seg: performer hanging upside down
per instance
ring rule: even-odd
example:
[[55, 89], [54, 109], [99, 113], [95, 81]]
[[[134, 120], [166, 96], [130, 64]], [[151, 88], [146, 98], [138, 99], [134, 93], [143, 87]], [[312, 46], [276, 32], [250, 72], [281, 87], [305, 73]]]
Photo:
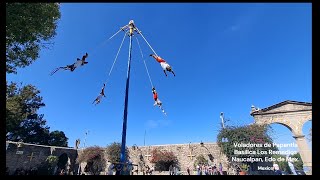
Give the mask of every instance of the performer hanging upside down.
[[104, 97], [106, 97], [104, 93], [105, 85], [105, 83], [104, 83], [100, 93], [95, 100], [94, 100], [92, 104], [96, 103], [95, 104], [95, 105], [99, 104], [101, 102], [101, 98]]
[[173, 73], [174, 77], [175, 75], [175, 74], [170, 65], [163, 59], [159, 56], [153, 55], [155, 54], [150, 54], [150, 56], [151, 56], [158, 62], [159, 62], [166, 76], [167, 76], [166, 71], [168, 71], [172, 73]]
[[155, 101], [154, 106], [156, 106], [157, 105], [162, 111], [166, 116], [166, 113], [162, 107], [162, 102], [159, 100], [158, 95], [154, 87], [153, 86], [152, 90], [154, 101]]
[[[88, 64], [86, 63], [89, 63], [84, 60], [88, 57], [88, 53], [87, 53], [84, 55], [83, 56], [81, 60], [81, 65]], [[77, 60], [79, 59], [78, 57]]]
[[84, 54], [86, 55], [83, 55], [82, 59], [78, 58], [77, 57], [77, 61], [74, 63], [73, 64], [62, 67], [59, 67], [53, 70], [50, 74], [51, 76], [59, 70], [61, 69], [66, 70], [70, 70], [72, 73], [77, 67], [82, 66], [88, 63], [88, 62], [85, 61], [88, 56], [88, 53]]

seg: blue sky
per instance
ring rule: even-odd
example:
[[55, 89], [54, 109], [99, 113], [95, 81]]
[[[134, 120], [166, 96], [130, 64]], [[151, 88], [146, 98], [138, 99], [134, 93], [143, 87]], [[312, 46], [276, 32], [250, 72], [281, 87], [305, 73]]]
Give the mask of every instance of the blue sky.
[[[133, 41], [127, 129], [127, 146], [138, 145], [175, 144], [206, 142], [215, 142], [217, 133], [220, 127], [219, 113], [223, 111], [230, 125], [240, 125], [252, 123], [253, 119], [250, 115], [250, 108], [252, 104], [260, 108], [264, 108], [286, 100], [312, 102], [312, 79], [311, 70], [312, 66], [311, 49], [311, 3], [297, 3], [293, 4], [271, 3], [128, 3], [61, 3], [61, 18], [58, 24], [57, 35], [52, 41], [55, 45], [41, 51], [39, 60], [24, 69], [19, 69], [17, 75], [8, 74], [6, 79], [34, 85], [41, 91], [41, 95], [46, 106], [39, 111], [45, 115], [51, 130], [63, 130], [69, 139], [69, 146], [73, 147], [76, 139], [79, 138], [84, 146], [85, 132], [89, 131], [86, 140], [86, 146], [105, 146], [113, 142], [121, 142], [126, 77], [128, 56], [129, 38], [125, 40], [111, 74], [109, 73], [124, 34], [122, 31], [109, 41], [106, 40], [132, 19], [155, 51], [168, 62], [176, 74], [176, 78], [170, 73], [165, 76], [159, 64], [152, 58], [148, 56], [152, 52], [140, 35], [135, 35], [139, 40], [152, 81], [157, 90], [168, 116], [164, 116], [158, 107], [154, 107], [150, 82], [135, 37]], [[54, 68], [71, 64], [85, 53], [89, 53], [88, 64], [73, 71], [59, 71], [52, 76], [48, 75]], [[275, 142], [282, 143], [295, 142], [289, 130], [279, 125], [273, 125]], [[106, 96], [99, 105], [95, 106], [91, 103], [99, 93], [103, 82], [107, 82], [105, 91]], [[311, 121], [304, 126], [304, 133], [308, 133]]]

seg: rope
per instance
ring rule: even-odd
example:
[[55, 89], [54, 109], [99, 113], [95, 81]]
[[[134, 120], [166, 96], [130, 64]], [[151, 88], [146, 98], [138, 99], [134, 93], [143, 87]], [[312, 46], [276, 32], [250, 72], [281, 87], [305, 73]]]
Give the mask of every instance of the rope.
[[110, 40], [116, 35], [123, 30], [122, 27], [121, 29], [109, 38], [108, 40]]
[[146, 65], [145, 59], [144, 59], [142, 51], [138, 38], [136, 37], [137, 42], [139, 47], [142, 58], [146, 69], [147, 75], [148, 75], [151, 86], [152, 87], [154, 87], [149, 73], [148, 69]]
[[119, 31], [114, 34], [108, 39], [103, 40], [102, 42], [93, 48], [88, 51], [91, 52], [90, 55], [91, 57], [94, 53], [95, 54], [96, 51], [105, 44], [109, 41], [120, 32], [123, 30], [121, 28]]
[[103, 41], [95, 47], [91, 49], [93, 49], [94, 50], [89, 50], [90, 54], [90, 56], [94, 55], [99, 48], [105, 44], [108, 40], [105, 40]]
[[125, 38], [126, 37], [126, 33], [125, 33], [120, 46], [116, 55], [115, 59], [109, 72], [109, 76], [108, 74], [109, 77], [113, 69], [115, 63], [117, 59], [122, 46]]
[[[126, 37], [126, 33], [125, 33], [119, 48], [114, 61], [108, 75], [107, 81], [106, 79], [105, 83], [106, 85], [108, 81], [114, 66], [117, 59], [122, 46], [125, 38]], [[101, 94], [97, 95], [99, 96], [93, 101], [94, 104], [97, 100], [98, 99], [100, 98], [98, 97], [102, 98]], [[109, 40], [116, 35], [113, 35], [112, 37], [107, 40]], [[100, 99], [97, 104], [100, 103]], [[119, 30], [116, 34], [119, 32], [120, 32]]]
[[[141, 49], [140, 44], [137, 37], [136, 38], [137, 42], [139, 47], [142, 58], [144, 62], [145, 66], [150, 82], [151, 86], [154, 87], [149, 73], [148, 70], [147, 66], [146, 65], [145, 61], [143, 57], [143, 54]], [[158, 56], [154, 50], [153, 50], [151, 46], [143, 36], [140, 30], [136, 27], [136, 28], [142, 36], [143, 38], [149, 46], [156, 56]], [[166, 117], [167, 115], [167, 114], [163, 108], [162, 109], [162, 105], [159, 106], [159, 107], [162, 112], [163, 112]]]
[[145, 38], [140, 30], [136, 27], [137, 31], [138, 29], [139, 34], [141, 34], [141, 35], [150, 48], [156, 56], [158, 56], [156, 52], [155, 52], [151, 46]]

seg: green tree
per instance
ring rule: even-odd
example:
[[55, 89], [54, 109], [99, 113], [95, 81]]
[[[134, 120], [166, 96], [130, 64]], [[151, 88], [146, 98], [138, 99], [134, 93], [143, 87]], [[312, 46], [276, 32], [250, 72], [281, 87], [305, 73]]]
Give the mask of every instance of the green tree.
[[[17, 68], [22, 68], [28, 66], [38, 58], [41, 48], [48, 48], [54, 43], [50, 42], [56, 34], [57, 24], [61, 16], [60, 11], [59, 3], [6, 3], [6, 72], [17, 74]], [[27, 85], [23, 87], [19, 87], [16, 83], [6, 83], [7, 90], [6, 95], [6, 135], [8, 140], [22, 140], [25, 142], [49, 145], [48, 143], [59, 144], [63, 146], [67, 146], [67, 138], [63, 137], [64, 133], [63, 134], [55, 132], [52, 133], [52, 138], [49, 137], [49, 127], [47, 127], [42, 115], [37, 114], [38, 109], [45, 106], [40, 95], [39, 96], [40, 91], [35, 86]], [[60, 140], [57, 141], [57, 136], [60, 136]]]
[[[119, 163], [120, 161], [121, 144], [122, 143], [113, 142], [115, 143], [112, 143], [106, 147], [106, 152], [108, 160], [112, 163]], [[126, 158], [125, 156], [126, 161], [128, 160], [129, 156], [129, 151], [127, 147], [126, 148]]]
[[297, 154], [290, 155], [290, 157], [298, 159], [296, 160], [298, 161], [293, 161], [292, 163], [294, 166], [295, 170], [303, 170], [303, 162], [301, 158], [300, 153], [295, 153]]
[[103, 171], [104, 170], [106, 166], [105, 151], [103, 148], [96, 146], [92, 146], [94, 147], [89, 147], [80, 152], [77, 160], [79, 163], [83, 162], [87, 162], [86, 171], [89, 172], [94, 175], [99, 175], [101, 171]]
[[12, 81], [9, 85], [7, 81], [6, 102], [6, 136], [7, 140], [16, 141], [22, 140], [23, 142], [36, 144], [49, 145], [62, 146], [66, 147], [68, 143], [68, 139], [62, 131], [54, 131], [50, 133], [49, 129], [51, 128], [46, 125], [47, 121], [43, 118], [44, 114], [38, 114], [37, 112], [40, 108], [45, 106], [40, 95], [40, 91], [33, 86], [32, 85], [28, 85], [21, 87], [16, 83], [12, 83]]
[[37, 144], [48, 145], [48, 141], [50, 136], [49, 133], [49, 128], [46, 124], [46, 120], [43, 119], [43, 115], [34, 114], [27, 117], [29, 118], [25, 120], [11, 132], [7, 134], [8, 136], [7, 135], [8, 140], [15, 141], [22, 141], [28, 143]]
[[49, 41], [56, 35], [57, 23], [61, 16], [60, 12], [60, 8], [58, 3], [6, 3], [6, 72], [17, 74], [17, 67], [22, 68], [29, 65], [36, 60], [39, 56], [39, 52], [41, 48], [48, 48], [53, 44]]
[[[252, 125], [233, 127], [228, 125], [225, 129], [221, 129], [217, 136], [218, 145], [226, 156], [231, 161], [232, 157], [248, 157], [248, 154], [234, 154], [235, 150], [243, 151], [247, 150], [256, 152], [259, 151], [277, 150], [277, 146], [265, 147], [263, 144], [267, 143], [270, 144], [274, 143], [268, 133], [269, 126], [265, 125], [252, 124]], [[250, 154], [250, 157], [270, 157], [269, 153], [264, 155], [256, 153], [257, 154]], [[236, 145], [241, 144], [255, 144], [251, 147], [239, 147]]]
[[68, 145], [68, 138], [66, 137], [64, 132], [63, 131], [59, 131], [58, 130], [50, 132], [48, 144], [52, 146], [56, 146], [67, 147]]
[[[261, 151], [267, 152], [270, 150], [278, 150], [277, 146], [272, 146], [273, 141], [268, 133], [270, 126], [266, 125], [250, 124], [252, 125], [238, 126], [239, 127], [232, 126], [228, 126], [225, 128], [221, 129], [217, 136], [218, 145], [231, 163], [234, 165], [239, 162], [232, 161], [232, 158], [249, 158], [247, 157], [256, 158], [262, 158], [263, 161], [265, 157], [271, 157], [270, 153], [263, 154], [259, 154], [258, 151], [263, 152]], [[249, 162], [242, 162], [240, 166], [243, 165], [248, 165], [252, 166], [253, 164]], [[245, 146], [237, 146], [240, 144], [253, 144], [249, 147]], [[241, 152], [253, 152], [251, 153], [235, 153], [236, 150]], [[264, 144], [271, 144], [271, 147], [265, 147]]]
[[27, 85], [23, 87], [18, 86], [17, 83], [15, 83], [11, 82], [9, 85], [7, 81], [6, 84], [6, 88], [7, 86], [6, 95], [6, 133], [11, 132], [17, 127], [21, 124], [22, 121], [28, 118], [28, 116], [35, 114], [39, 108], [44, 107], [45, 105], [42, 101], [42, 97], [39, 95], [40, 91], [35, 87], [31, 85]]

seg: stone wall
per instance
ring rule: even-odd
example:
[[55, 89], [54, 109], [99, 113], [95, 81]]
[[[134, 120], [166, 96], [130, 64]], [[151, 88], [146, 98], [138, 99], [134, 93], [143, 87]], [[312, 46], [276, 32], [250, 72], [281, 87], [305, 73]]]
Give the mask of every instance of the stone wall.
[[6, 167], [8, 167], [11, 175], [12, 174], [13, 174], [17, 168], [20, 168], [26, 170], [30, 169], [34, 167], [37, 167], [41, 165], [41, 163], [45, 162], [47, 157], [51, 155], [51, 150], [53, 156], [57, 156], [60, 157], [63, 153], [67, 154], [67, 155], [70, 160], [70, 167], [72, 170], [77, 168], [76, 159], [78, 154], [76, 149], [72, 148], [64, 147], [48, 146], [31, 144], [27, 143], [19, 143], [7, 141], [6, 154]]
[[[218, 166], [221, 161], [224, 171], [229, 171], [227, 168], [229, 164], [225, 155], [221, 154], [220, 149], [216, 143], [203, 143], [203, 146], [199, 143], [194, 143], [192, 144], [181, 144], [163, 145], [141, 146], [136, 146], [128, 147], [129, 149], [130, 157], [133, 164], [139, 164], [141, 156], [146, 165], [153, 166], [151, 162], [152, 156], [151, 151], [156, 148], [163, 151], [173, 152], [177, 157], [179, 163], [180, 171], [185, 172], [189, 165], [191, 171], [195, 170], [194, 165], [197, 156], [202, 155], [208, 160], [210, 164], [214, 165], [215, 164]], [[63, 147], [50, 146], [38, 145], [26, 143], [21, 143], [20, 148], [18, 144], [19, 143], [7, 141], [8, 145], [6, 151], [6, 165], [9, 169], [11, 174], [18, 168], [28, 169], [39, 166], [41, 163], [45, 162], [46, 158], [50, 155], [52, 149], [52, 155], [56, 156], [60, 156], [65, 153], [67, 154], [70, 159], [70, 167], [72, 171], [77, 172], [79, 166], [76, 160], [79, 151], [73, 148]], [[138, 166], [134, 166], [139, 172], [141, 175], [141, 164]], [[154, 174], [165, 174], [168, 172], [154, 172]], [[85, 163], [84, 163], [81, 169], [84, 169]], [[213, 158], [208, 158], [212, 155]]]
[[[180, 171], [185, 171], [189, 165], [190, 170], [194, 170], [194, 163], [197, 156], [202, 155], [207, 159], [209, 163], [213, 165], [216, 164], [218, 168], [220, 161], [223, 166], [223, 170], [228, 171], [227, 167], [229, 166], [227, 159], [225, 155], [221, 154], [220, 148], [218, 147], [217, 143], [203, 143], [203, 146], [199, 143], [194, 143], [192, 144], [180, 144], [164, 145], [142, 146], [138, 146], [130, 147], [129, 150], [131, 161], [135, 164], [139, 164], [140, 158], [142, 156], [146, 165], [152, 166], [154, 165], [150, 162], [152, 158], [152, 153], [151, 155], [152, 150], [156, 148], [162, 151], [172, 152], [176, 155], [179, 162]], [[212, 160], [209, 158], [212, 154]]]

